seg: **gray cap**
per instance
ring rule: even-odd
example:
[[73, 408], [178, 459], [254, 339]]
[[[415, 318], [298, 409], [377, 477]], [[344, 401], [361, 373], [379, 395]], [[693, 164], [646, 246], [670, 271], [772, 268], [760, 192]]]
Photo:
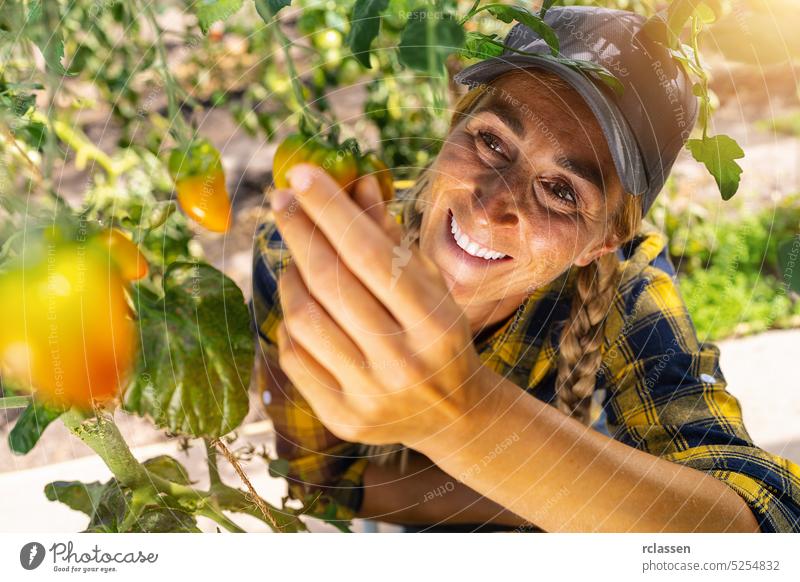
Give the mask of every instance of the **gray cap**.
[[589, 61], [603, 66], [620, 81], [624, 91], [619, 95], [600, 79], [554, 59], [547, 43], [535, 32], [522, 24], [516, 24], [505, 37], [505, 44], [515, 49], [539, 55], [523, 55], [507, 49], [500, 56], [489, 58], [465, 68], [453, 77], [456, 81], [473, 87], [487, 83], [502, 74], [516, 69], [536, 67], [558, 74], [582, 96], [595, 115], [607, 140], [618, 174], [626, 191], [635, 195], [644, 195], [643, 208], [646, 213], [661, 190], [678, 155], [695, 124], [699, 108], [690, 79], [664, 46], [651, 39], [642, 29], [647, 21], [639, 15], [626, 11], [586, 6], [550, 8], [544, 19], [554, 30], [560, 42], [560, 58]]

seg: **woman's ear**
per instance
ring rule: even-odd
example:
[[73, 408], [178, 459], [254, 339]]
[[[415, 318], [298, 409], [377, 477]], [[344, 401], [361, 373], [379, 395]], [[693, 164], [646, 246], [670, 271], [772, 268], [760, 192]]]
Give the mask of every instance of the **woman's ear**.
[[603, 242], [602, 246], [592, 246], [574, 260], [574, 264], [579, 267], [585, 267], [598, 258], [610, 252], [615, 252], [619, 247], [619, 243], [615, 240]]

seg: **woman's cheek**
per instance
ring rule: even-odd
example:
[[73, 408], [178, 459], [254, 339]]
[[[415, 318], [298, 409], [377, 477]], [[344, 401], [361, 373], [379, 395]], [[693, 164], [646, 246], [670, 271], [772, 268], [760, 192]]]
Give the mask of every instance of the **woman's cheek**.
[[555, 278], [570, 266], [570, 255], [567, 248], [568, 244], [564, 243], [562, 239], [556, 236], [546, 236], [538, 235], [531, 239], [530, 251], [531, 277], [540, 284], [544, 284]]

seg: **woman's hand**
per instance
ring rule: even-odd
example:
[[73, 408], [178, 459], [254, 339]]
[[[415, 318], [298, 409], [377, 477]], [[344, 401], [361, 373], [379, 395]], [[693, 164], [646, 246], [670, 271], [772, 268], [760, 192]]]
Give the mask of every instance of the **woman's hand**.
[[292, 262], [280, 278], [279, 292], [284, 318], [278, 330], [279, 359], [282, 368], [330, 431], [344, 440], [374, 444], [403, 443], [412, 447], [462, 416], [480, 396], [479, 381], [483, 368], [472, 344], [469, 325], [460, 307], [454, 301], [437, 266], [408, 242], [380, 203], [380, 188], [372, 175], [358, 179], [355, 196], [365, 211], [321, 168], [301, 163], [288, 172], [291, 190], [276, 190], [271, 197], [277, 226], [292, 255]]

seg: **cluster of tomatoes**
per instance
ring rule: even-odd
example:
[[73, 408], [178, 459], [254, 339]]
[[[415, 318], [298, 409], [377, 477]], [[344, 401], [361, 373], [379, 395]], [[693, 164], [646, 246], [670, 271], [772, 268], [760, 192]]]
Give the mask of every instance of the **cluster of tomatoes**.
[[[230, 228], [232, 217], [230, 198], [225, 183], [225, 176], [218, 151], [207, 140], [196, 140], [187, 147], [174, 149], [170, 155], [168, 167], [175, 183], [178, 200], [185, 214], [210, 231], [224, 233]], [[362, 155], [354, 141], [345, 142], [340, 145], [330, 143], [320, 138], [309, 137], [297, 132], [285, 138], [277, 148], [273, 161], [273, 180], [277, 188], [288, 188], [287, 172], [294, 165], [300, 163], [312, 163], [326, 170], [344, 188], [350, 191], [358, 177], [368, 174], [374, 175], [379, 182], [383, 198], [386, 202], [395, 196], [392, 173], [379, 157], [371, 152]]]
[[[38, 400], [56, 405], [86, 408], [115, 398], [133, 366], [137, 343], [137, 334], [126, 292], [129, 282], [147, 276], [148, 264], [137, 245], [118, 229], [105, 229], [84, 240], [79, 237], [62, 235], [56, 226], [30, 237], [36, 242], [26, 246], [21, 256], [0, 272], [0, 302], [4, 321], [0, 328], [0, 375], [12, 385], [35, 388]], [[178, 200], [185, 214], [210, 231], [226, 232], [231, 226], [232, 212], [219, 152], [205, 140], [196, 140], [187, 147], [172, 150], [168, 166], [175, 183]], [[303, 162], [315, 164], [329, 172], [345, 190], [351, 191], [358, 177], [372, 173], [378, 180], [384, 200], [393, 199], [394, 189], [391, 172], [375, 154], [361, 154], [353, 141], [338, 145], [293, 133], [277, 147], [273, 163], [274, 183], [279, 188], [288, 188], [286, 174], [293, 165]]]

